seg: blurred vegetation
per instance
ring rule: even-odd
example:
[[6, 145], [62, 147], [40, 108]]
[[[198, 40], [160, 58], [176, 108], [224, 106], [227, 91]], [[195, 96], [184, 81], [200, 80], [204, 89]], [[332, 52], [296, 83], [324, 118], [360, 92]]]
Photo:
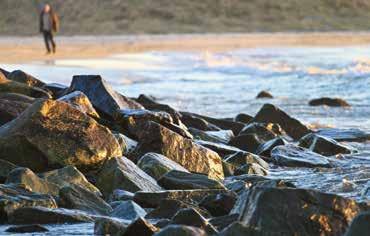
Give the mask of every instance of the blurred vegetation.
[[[61, 19], [61, 34], [131, 34], [154, 33], [184, 33], [223, 32], [265, 32], [288, 31], [365, 31], [370, 29], [370, 0], [50, 0]], [[38, 33], [38, 25], [39, 7], [46, 1], [40, 0], [0, 0], [0, 35], [33, 35]]]

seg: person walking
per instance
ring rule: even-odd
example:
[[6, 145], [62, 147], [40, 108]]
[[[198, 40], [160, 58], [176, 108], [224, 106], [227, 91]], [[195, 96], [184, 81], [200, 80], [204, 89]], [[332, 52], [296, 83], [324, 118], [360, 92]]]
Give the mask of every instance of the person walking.
[[[51, 52], [55, 53], [56, 51], [56, 44], [54, 38], [54, 32], [55, 34], [58, 30], [59, 26], [59, 21], [57, 16], [50, 5], [49, 4], [45, 4], [41, 12], [40, 17], [40, 33], [42, 33], [44, 38], [45, 44], [47, 50], [47, 54], [50, 54]], [[50, 45], [51, 43], [52, 48], [51, 50]]]

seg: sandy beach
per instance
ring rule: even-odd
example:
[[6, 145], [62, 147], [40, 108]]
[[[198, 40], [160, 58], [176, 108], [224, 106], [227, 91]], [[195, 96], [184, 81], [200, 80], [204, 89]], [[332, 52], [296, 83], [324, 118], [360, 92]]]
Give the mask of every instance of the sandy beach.
[[197, 34], [189, 35], [150, 35], [128, 36], [57, 36], [56, 40], [58, 44], [57, 54], [53, 55], [45, 55], [44, 45], [41, 36], [27, 37], [0, 37], [0, 63], [24, 63], [41, 60], [60, 59], [70, 59], [99, 58], [108, 56], [113, 54], [130, 53], [149, 51], [156, 51], [175, 50], [188, 51], [195, 50], [214, 51], [233, 50], [231, 49], [258, 47], [287, 46], [333, 46], [364, 45], [370, 43], [370, 32], [338, 32], [334, 33], [270, 33], [248, 34], [207, 34], [201, 35]]

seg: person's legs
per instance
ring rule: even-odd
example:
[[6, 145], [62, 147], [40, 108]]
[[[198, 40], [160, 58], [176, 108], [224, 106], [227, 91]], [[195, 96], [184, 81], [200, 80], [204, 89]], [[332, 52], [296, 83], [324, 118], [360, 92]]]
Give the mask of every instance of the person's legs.
[[54, 36], [53, 33], [50, 33], [50, 39], [52, 46], [52, 50], [54, 54], [56, 51], [56, 44], [54, 40]]
[[47, 51], [47, 53], [50, 53], [49, 37], [49, 35], [50, 33], [46, 31], [43, 32], [43, 33], [45, 44]]

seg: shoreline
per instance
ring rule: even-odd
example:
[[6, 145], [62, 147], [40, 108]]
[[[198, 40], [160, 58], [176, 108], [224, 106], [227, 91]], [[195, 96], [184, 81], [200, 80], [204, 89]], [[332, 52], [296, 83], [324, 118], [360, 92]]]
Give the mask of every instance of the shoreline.
[[167, 35], [140, 35], [94, 36], [57, 36], [57, 54], [53, 55], [45, 55], [45, 50], [43, 41], [41, 36], [24, 37], [8, 36], [0, 36], [0, 62], [11, 64], [26, 63], [43, 60], [68, 59], [89, 59], [105, 57], [115, 54], [132, 53], [138, 53], [148, 51], [171, 51], [175, 50], [186, 51], [202, 50], [207, 51], [222, 51], [239, 49], [244, 48], [269, 47], [320, 46], [349, 46], [370, 44], [370, 32], [334, 32], [326, 33], [318, 32], [316, 33], [262, 33], [240, 34], [187, 34], [181, 35], [177, 34]]

